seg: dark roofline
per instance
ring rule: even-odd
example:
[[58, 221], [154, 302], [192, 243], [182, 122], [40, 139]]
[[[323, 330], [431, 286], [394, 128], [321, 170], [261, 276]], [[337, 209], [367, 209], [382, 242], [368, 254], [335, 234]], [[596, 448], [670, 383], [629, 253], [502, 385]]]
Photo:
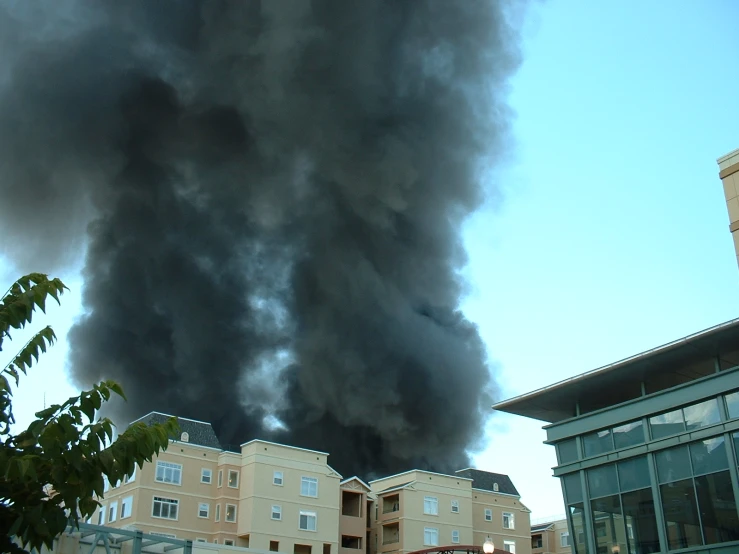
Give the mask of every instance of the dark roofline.
[[492, 409], [552, 423], [565, 418], [546, 417], [547, 410], [556, 411], [556, 404], [559, 396], [570, 392], [575, 388], [581, 389], [579, 394], [586, 395], [596, 389], [600, 380], [619, 370], [623, 371], [638, 365], [645, 374], [659, 370], [657, 364], [649, 366], [649, 362], [658, 361], [660, 357], [670, 354], [694, 354], [696, 348], [703, 343], [724, 338], [739, 337], [739, 317], [649, 350], [586, 372], [533, 391], [493, 404]]

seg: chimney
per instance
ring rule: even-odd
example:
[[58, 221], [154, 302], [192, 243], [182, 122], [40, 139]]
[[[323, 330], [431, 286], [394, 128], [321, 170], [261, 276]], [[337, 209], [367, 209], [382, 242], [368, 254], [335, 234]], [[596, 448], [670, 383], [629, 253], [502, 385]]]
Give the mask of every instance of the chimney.
[[729, 217], [729, 229], [732, 234], [738, 265], [739, 263], [739, 148], [721, 157], [717, 161], [719, 168], [719, 176], [722, 181], [726, 200]]

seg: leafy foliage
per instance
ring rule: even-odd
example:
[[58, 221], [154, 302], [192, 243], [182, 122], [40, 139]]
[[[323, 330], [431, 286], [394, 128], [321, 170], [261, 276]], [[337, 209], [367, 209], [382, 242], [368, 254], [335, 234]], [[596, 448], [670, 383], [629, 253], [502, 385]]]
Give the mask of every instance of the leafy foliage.
[[[174, 418], [163, 424], [148, 426], [142, 423], [133, 424], [113, 442], [113, 423], [107, 418], [95, 418], [99, 409], [114, 394], [126, 399], [122, 389], [115, 381], [104, 381], [61, 404], [56, 404], [35, 414], [36, 418], [26, 429], [17, 434], [10, 432], [13, 423], [11, 378], [18, 386], [21, 377], [57, 339], [51, 327], [45, 327], [30, 339], [0, 373], [0, 552], [26, 552], [25, 548], [53, 547], [53, 540], [70, 524], [77, 526], [80, 519], [89, 518], [99, 505], [96, 499], [104, 494], [104, 479], [115, 485], [162, 450], [166, 450], [170, 438], [178, 433], [178, 424]], [[35, 273], [23, 277], [14, 283], [0, 301], [0, 352], [5, 338], [11, 338], [11, 331], [21, 329], [31, 322], [34, 311], [38, 308], [45, 312], [46, 301], [50, 296], [57, 301], [67, 288], [59, 279], [49, 279], [46, 275]], [[20, 539], [23, 549], [11, 540], [11, 536]]]

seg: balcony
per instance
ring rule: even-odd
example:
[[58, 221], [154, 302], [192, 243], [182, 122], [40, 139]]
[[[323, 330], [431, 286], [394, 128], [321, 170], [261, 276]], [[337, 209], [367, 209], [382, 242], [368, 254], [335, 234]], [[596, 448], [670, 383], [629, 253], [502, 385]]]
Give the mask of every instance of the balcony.
[[382, 545], [394, 544], [400, 542], [399, 522], [395, 522], [382, 526]]
[[394, 494], [382, 498], [382, 513], [385, 514], [394, 512], [398, 512], [400, 509], [400, 498], [399, 494]]

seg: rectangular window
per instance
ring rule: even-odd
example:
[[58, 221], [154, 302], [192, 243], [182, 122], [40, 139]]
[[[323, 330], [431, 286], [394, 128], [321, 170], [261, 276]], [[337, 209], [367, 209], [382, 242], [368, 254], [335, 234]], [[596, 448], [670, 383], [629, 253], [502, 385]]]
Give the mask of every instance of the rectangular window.
[[484, 516], [486, 521], [492, 521], [492, 509], [486, 508], [484, 511]]
[[269, 546], [269, 551], [274, 552], [278, 552], [279, 550], [279, 541], [270, 541]]
[[281, 520], [282, 518], [281, 506], [279, 505], [272, 505], [271, 512], [271, 519], [276, 520]]
[[649, 418], [649, 425], [652, 438], [657, 439], [685, 431], [685, 427], [682, 410], [678, 409], [673, 411], [662, 414]]
[[424, 546], [438, 546], [439, 543], [438, 538], [439, 533], [437, 528], [433, 528], [425, 527], [424, 530]]
[[691, 478], [660, 485], [661, 498], [667, 534], [668, 546], [670, 550], [685, 548], [702, 545], [701, 531], [699, 522], [698, 511], [693, 484], [693, 480]]
[[237, 509], [236, 505], [226, 504], [225, 517], [225, 521], [233, 523], [236, 522], [236, 515]]
[[454, 513], [459, 513], [459, 501], [457, 500], [452, 500], [451, 503], [451, 512]]
[[221, 510], [221, 506], [220, 504], [216, 504], [215, 511], [215, 519], [214, 517], [215, 522], [219, 522], [220, 520]]
[[112, 522], [116, 521], [117, 517], [117, 511], [118, 505], [117, 501], [111, 503], [109, 509], [109, 513], [108, 522]]
[[124, 484], [126, 484], [135, 481], [137, 467], [134, 463], [134, 467], [132, 473], [129, 475], [124, 477]]
[[452, 530], [451, 539], [453, 544], [458, 544], [460, 541], [460, 534], [459, 530]]
[[110, 485], [108, 478], [107, 477], [107, 476], [103, 476], [104, 485], [103, 490], [104, 493], [109, 491]]
[[212, 483], [212, 470], [207, 468], [202, 468], [201, 471], [201, 483], [210, 484]]
[[133, 496], [128, 496], [123, 498], [121, 504], [121, 519], [129, 518], [132, 514], [132, 510]]
[[695, 477], [695, 484], [699, 510], [706, 544], [713, 544], [731, 541], [739, 540], [739, 520], [729, 470], [707, 475]]
[[175, 499], [171, 499], [155, 496], [153, 500], [152, 517], [174, 520], [178, 520], [178, 509], [179, 501]]
[[655, 553], [660, 551], [653, 497], [651, 488], [647, 488], [622, 494], [621, 499], [624, 520], [627, 524], [627, 536], [629, 540], [629, 552]]
[[725, 441], [723, 437], [717, 437], [692, 443], [689, 446], [694, 476], [712, 473], [728, 469], [728, 458], [726, 452]]
[[222, 487], [223, 477], [223, 471], [219, 469], [218, 474], [217, 487], [220, 488]]
[[641, 456], [618, 462], [617, 466], [620, 488], [622, 492], [650, 487], [650, 478], [648, 465], [646, 456]]
[[564, 532], [560, 533], [560, 545], [563, 547], [569, 547], [570, 545], [570, 537], [569, 532]]
[[207, 543], [207, 540], [203, 538], [197, 538], [196, 537], [195, 542], [203, 543]]
[[317, 531], [317, 517], [316, 512], [308, 511], [303, 511], [301, 510], [299, 514], [299, 529], [307, 531]]
[[616, 427], [612, 430], [615, 449], [620, 449], [641, 444], [645, 442], [645, 438], [643, 424], [642, 420], [639, 420]]
[[182, 465], [174, 463], [159, 461], [157, 460], [155, 480], [159, 482], [178, 485], [181, 485]]
[[438, 515], [438, 498], [430, 496], [424, 496], [424, 514], [429, 515]]
[[208, 518], [209, 516], [209, 511], [210, 505], [207, 503], [199, 503], [198, 508], [198, 517], [201, 518]]
[[655, 454], [655, 458], [657, 467], [658, 480], [660, 484], [681, 480], [690, 477], [692, 473], [690, 465], [690, 458], [687, 446], [681, 446], [660, 451]]
[[579, 457], [577, 447], [576, 438], [560, 441], [556, 446], [559, 464], [564, 464], [577, 461]]
[[503, 512], [502, 516], [503, 522], [503, 529], [515, 529], [515, 525], [514, 514], [507, 512]]
[[590, 469], [586, 472], [591, 498], [595, 498], [614, 494], [619, 492], [616, 468], [616, 464], [610, 464]]
[[727, 411], [729, 419], [733, 419], [739, 417], [739, 390], [725, 396], [726, 403], [727, 407]]
[[105, 523], [105, 519], [107, 508], [107, 506], [103, 505], [99, 507], [98, 518], [98, 525], [102, 525]]
[[610, 452], [614, 449], [612, 435], [610, 429], [603, 430], [588, 434], [583, 436], [583, 445], [585, 458], [605, 453]]
[[301, 496], [316, 497], [318, 496], [317, 486], [318, 488], [318, 482], [317, 478], [303, 476], [301, 479]]
[[234, 546], [234, 541], [231, 539], [224, 539], [224, 540], [223, 544], [227, 546]]
[[706, 401], [690, 406], [683, 408], [683, 414], [687, 432], [703, 427], [715, 424], [720, 422], [720, 418], [718, 401], [715, 397]]
[[512, 553], [510, 554], [515, 554], [516, 551], [515, 546], [515, 542], [513, 541], [504, 541], [503, 546], [503, 550]]
[[273, 474], [273, 485], [282, 486], [284, 482], [284, 476], [282, 471], [274, 471]]
[[238, 488], [239, 478], [239, 472], [235, 470], [229, 470], [228, 475], [228, 487], [233, 488]]

